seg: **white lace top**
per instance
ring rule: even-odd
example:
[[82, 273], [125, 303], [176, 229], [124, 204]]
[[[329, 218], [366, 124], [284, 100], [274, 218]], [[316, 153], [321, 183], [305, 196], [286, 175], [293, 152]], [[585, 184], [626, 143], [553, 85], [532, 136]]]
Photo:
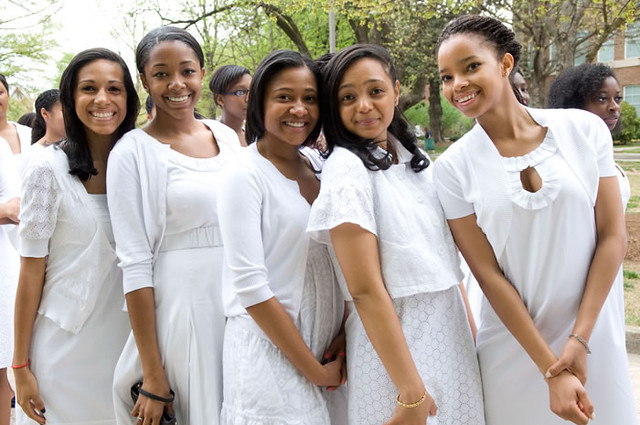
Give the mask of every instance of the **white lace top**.
[[[330, 243], [329, 230], [345, 223], [356, 224], [377, 236], [383, 276], [387, 290], [393, 299], [428, 292], [444, 290], [460, 282], [463, 276], [460, 270], [457, 252], [433, 185], [431, 167], [417, 173], [409, 166], [412, 155], [398, 142], [398, 163], [386, 170], [372, 171], [366, 168], [361, 159], [347, 149], [336, 147], [328, 159], [321, 175], [322, 181], [320, 193], [313, 206], [307, 229], [316, 240]], [[341, 278], [343, 294], [347, 300], [351, 298]]]
[[89, 195], [79, 179], [69, 174], [68, 160], [64, 152], [56, 146], [43, 150], [43, 154], [32, 160], [27, 169], [23, 183], [19, 229], [21, 257], [48, 258], [45, 275], [45, 280], [39, 312], [48, 317], [64, 329], [77, 333], [93, 310], [101, 287], [117, 259], [109, 240], [98, 221]]

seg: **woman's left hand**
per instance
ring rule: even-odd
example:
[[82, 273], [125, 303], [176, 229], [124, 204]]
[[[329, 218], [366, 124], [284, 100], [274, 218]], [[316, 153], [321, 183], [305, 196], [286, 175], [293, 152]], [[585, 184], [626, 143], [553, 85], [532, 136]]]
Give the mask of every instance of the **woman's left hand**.
[[550, 366], [545, 375], [547, 379], [555, 377], [564, 370], [567, 370], [579, 379], [583, 386], [586, 384], [587, 378], [587, 348], [574, 337], [569, 337], [563, 349], [560, 357], [554, 364]]

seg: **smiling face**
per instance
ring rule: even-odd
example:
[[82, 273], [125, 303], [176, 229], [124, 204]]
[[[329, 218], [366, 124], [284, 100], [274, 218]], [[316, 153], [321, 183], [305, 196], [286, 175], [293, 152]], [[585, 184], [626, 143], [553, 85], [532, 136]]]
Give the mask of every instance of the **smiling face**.
[[509, 73], [513, 67], [513, 57], [508, 53], [499, 59], [495, 48], [481, 36], [475, 34], [461, 33], [452, 36], [442, 43], [438, 52], [438, 61], [443, 93], [446, 99], [466, 116], [475, 118], [481, 116], [492, 108], [505, 100], [505, 95], [512, 91], [508, 78]]
[[201, 68], [198, 58], [190, 46], [180, 41], [163, 41], [154, 47], [149, 54], [148, 60], [144, 67], [144, 73], [140, 74], [141, 79], [145, 88], [152, 97], [158, 114], [166, 114], [171, 115], [188, 113], [193, 117], [193, 111], [200, 97], [202, 89], [202, 80], [204, 76], [204, 68]]
[[79, 119], [84, 126], [88, 138], [95, 136], [110, 136], [114, 134], [125, 118], [127, 110], [127, 96], [124, 81], [123, 70], [118, 63], [103, 59], [98, 59], [87, 64], [78, 71], [74, 92], [74, 101], [75, 111]]
[[393, 82], [388, 72], [380, 61], [372, 58], [363, 58], [354, 62], [345, 72], [338, 88], [338, 99], [339, 111], [342, 123], [348, 131], [360, 137], [378, 142], [387, 140], [387, 130], [393, 119], [395, 107], [399, 96], [399, 81]]
[[584, 105], [584, 109], [597, 115], [604, 120], [609, 130], [613, 130], [617, 124], [620, 116], [622, 97], [620, 87], [618, 81], [613, 77], [607, 77], [603, 82], [599, 90], [586, 100]]
[[319, 116], [319, 109], [317, 85], [315, 75], [306, 67], [298, 67], [294, 68], [287, 68], [276, 74], [265, 87], [264, 98], [264, 121], [265, 131], [263, 140], [274, 143], [284, 143], [299, 146], [304, 143], [318, 122]]

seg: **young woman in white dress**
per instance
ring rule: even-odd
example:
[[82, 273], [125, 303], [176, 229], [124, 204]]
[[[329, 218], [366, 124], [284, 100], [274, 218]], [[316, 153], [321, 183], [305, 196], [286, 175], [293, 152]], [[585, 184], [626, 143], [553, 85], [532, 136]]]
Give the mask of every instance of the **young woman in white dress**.
[[[572, 108], [583, 109], [593, 113], [600, 117], [612, 133], [618, 126], [621, 113], [622, 91], [619, 83], [612, 69], [608, 65], [597, 63], [589, 63], [570, 68], [558, 75], [551, 85], [547, 100], [547, 108]], [[618, 303], [617, 309], [620, 320], [620, 326], [625, 330], [625, 321], [623, 269], [621, 264], [618, 272], [621, 276], [616, 278], [612, 291]], [[617, 175], [623, 208], [624, 212], [631, 195], [630, 181], [623, 169], [619, 165], [615, 164], [618, 171]]]
[[345, 278], [344, 294], [349, 300], [349, 315], [346, 321], [349, 424], [448, 424], [484, 425], [480, 376], [471, 332], [459, 283], [461, 279], [458, 256], [433, 185], [429, 160], [417, 146], [415, 136], [397, 108], [400, 87], [388, 52], [380, 46], [354, 45], [336, 54], [324, 68], [327, 104], [324, 128], [329, 155], [323, 170], [320, 194], [312, 208], [308, 229], [317, 238], [331, 243]]
[[[10, 365], [13, 348], [12, 334], [13, 324], [13, 307], [18, 277], [20, 260], [17, 250], [18, 243], [17, 226], [16, 225], [0, 226], [0, 285], [0, 315], [9, 319], [0, 321], [0, 376], [5, 377], [5, 371], [1, 370]], [[8, 112], [10, 101], [9, 85], [4, 75], [0, 73], [0, 142], [8, 146], [11, 153], [9, 159], [20, 174], [24, 171], [22, 152], [26, 151], [30, 144], [31, 128], [8, 120]], [[6, 400], [12, 399], [12, 393], [8, 385], [0, 384], [0, 409], [4, 408]], [[14, 191], [20, 192], [20, 180], [10, 183], [15, 184]], [[5, 425], [2, 421], [2, 416], [0, 416], [0, 425]], [[5, 339], [3, 335], [10, 339]]]
[[72, 59], [61, 78], [61, 101], [65, 113], [67, 138], [61, 145], [48, 148], [30, 162], [24, 178], [20, 218], [20, 242], [21, 268], [15, 307], [15, 347], [12, 366], [16, 383], [16, 399], [21, 408], [16, 413], [16, 423], [83, 424], [115, 424], [111, 391], [113, 371], [129, 330], [126, 315], [122, 311], [122, 275], [118, 268], [105, 194], [107, 157], [116, 140], [135, 125], [139, 104], [129, 70], [120, 56], [106, 49], [89, 49], [78, 54]]
[[[15, 297], [15, 284], [9, 285], [8, 282], [17, 282], [17, 268], [11, 265], [14, 259], [15, 251], [8, 238], [4, 237], [4, 233], [0, 233], [0, 425], [9, 425], [11, 408], [10, 403], [13, 396], [7, 377], [7, 369], [11, 364], [13, 341], [13, 309]], [[13, 154], [6, 140], [0, 139], [0, 227], [15, 226], [18, 222], [20, 187], [20, 178], [12, 158]]]
[[477, 342], [484, 392], [486, 417], [488, 425], [520, 425], [577, 423], [632, 425], [637, 423], [625, 348], [624, 336], [610, 291], [625, 252], [626, 240], [623, 215], [609, 132], [601, 119], [585, 111], [528, 109], [519, 103], [509, 83], [509, 73], [519, 60], [520, 47], [512, 31], [493, 18], [467, 15], [448, 23], [440, 36], [438, 60], [444, 95], [453, 106], [478, 122], [476, 126], [435, 161], [434, 176], [439, 196], [458, 246], [486, 295]]
[[344, 339], [340, 336], [333, 342], [341, 327], [344, 303], [337, 286], [333, 267], [326, 247], [312, 242], [306, 234], [308, 215], [321, 185], [317, 177], [320, 162], [301, 147], [312, 143], [317, 139], [321, 126], [319, 89], [322, 79], [314, 62], [297, 52], [284, 50], [269, 54], [257, 67], [251, 86], [246, 135], [251, 143], [227, 174], [220, 195], [219, 212], [226, 259], [223, 280], [227, 321], [224, 344], [224, 400], [220, 423], [229, 425], [286, 424], [311, 425], [330, 425], [330, 407], [325, 400], [321, 388], [343, 384]]
[[[200, 45], [187, 31], [173, 27], [160, 27], [146, 34], [136, 49], [136, 61], [142, 84], [156, 105], [156, 116], [143, 128], [129, 132], [117, 143], [110, 155], [108, 173], [109, 203], [118, 255], [123, 273], [125, 295], [132, 331], [114, 373], [114, 400], [118, 424], [158, 425], [164, 412], [175, 415], [178, 424], [217, 424], [222, 400], [222, 343], [225, 320], [222, 309], [221, 290], [222, 245], [217, 216], [217, 195], [220, 185], [220, 172], [240, 147], [235, 131], [216, 121], [195, 119], [194, 111], [202, 90], [204, 58]], [[131, 386], [143, 382], [135, 406], [131, 396]]]

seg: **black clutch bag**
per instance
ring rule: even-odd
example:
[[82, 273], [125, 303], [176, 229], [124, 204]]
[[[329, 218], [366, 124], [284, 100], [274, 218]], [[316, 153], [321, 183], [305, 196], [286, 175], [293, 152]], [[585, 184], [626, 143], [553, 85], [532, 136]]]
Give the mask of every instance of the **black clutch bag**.
[[[161, 418], [160, 425], [177, 425], [176, 417], [174, 415], [170, 414], [165, 410]], [[138, 382], [131, 387], [131, 397], [135, 405], [141, 392], [142, 382]], [[153, 397], [149, 393], [143, 392], [144, 396], [161, 401], [168, 401], [159, 398]], [[174, 396], [173, 390], [171, 392], [172, 397], [170, 401], [172, 401]]]

